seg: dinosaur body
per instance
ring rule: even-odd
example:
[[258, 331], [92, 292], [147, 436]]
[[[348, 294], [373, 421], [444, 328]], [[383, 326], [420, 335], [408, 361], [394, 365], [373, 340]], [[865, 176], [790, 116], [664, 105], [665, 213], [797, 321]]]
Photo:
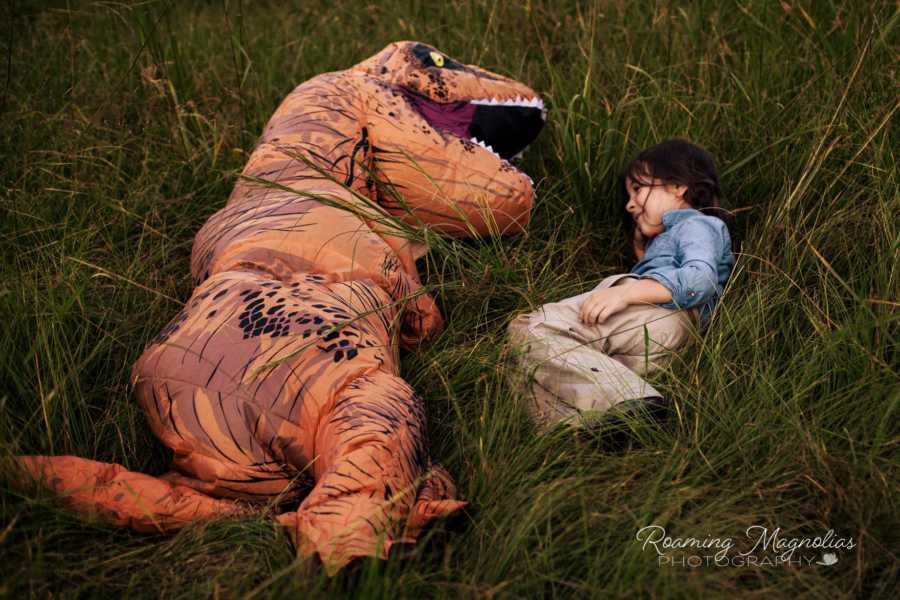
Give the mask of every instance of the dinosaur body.
[[[473, 66], [461, 65], [423, 43], [398, 42], [349, 70], [320, 75], [298, 86], [273, 114], [226, 206], [212, 216], [196, 235], [191, 262], [195, 290], [184, 308], [148, 346], [133, 368], [132, 383], [155, 435], [174, 452], [173, 470], [161, 479], [77, 457], [23, 457], [23, 464], [46, 481], [76, 508], [141, 531], [171, 530], [200, 519], [251, 513], [261, 504], [304, 498], [297, 509], [276, 517], [289, 529], [301, 555], [318, 552], [331, 574], [356, 556], [385, 556], [392, 542], [412, 542], [426, 522], [461, 508], [451, 476], [429, 458], [423, 402], [399, 375], [396, 342], [411, 347], [437, 334], [443, 325], [435, 303], [421, 286], [414, 262], [425, 250], [392, 224], [392, 219], [456, 236], [520, 232], [527, 223], [533, 197], [532, 180], [505, 161], [533, 140], [543, 123], [543, 104], [528, 87]], [[493, 140], [503, 158], [486, 147]]]

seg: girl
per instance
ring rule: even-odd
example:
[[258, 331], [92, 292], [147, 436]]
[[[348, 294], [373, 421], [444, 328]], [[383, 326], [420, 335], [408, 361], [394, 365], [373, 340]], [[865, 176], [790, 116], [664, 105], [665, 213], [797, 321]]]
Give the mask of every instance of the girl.
[[705, 327], [734, 263], [727, 224], [713, 214], [720, 210], [719, 176], [712, 156], [700, 147], [684, 140], [672, 139], [642, 151], [626, 168], [624, 179], [627, 200], [624, 207], [633, 229], [633, 246], [639, 262], [627, 273], [608, 276], [593, 291], [545, 305], [530, 314], [520, 315], [509, 324], [509, 339], [522, 349], [520, 368], [533, 374], [529, 412], [542, 428], [562, 421], [579, 425], [614, 408], [627, 409], [663, 397], [640, 376], [662, 366], [670, 353], [688, 342], [693, 325]]

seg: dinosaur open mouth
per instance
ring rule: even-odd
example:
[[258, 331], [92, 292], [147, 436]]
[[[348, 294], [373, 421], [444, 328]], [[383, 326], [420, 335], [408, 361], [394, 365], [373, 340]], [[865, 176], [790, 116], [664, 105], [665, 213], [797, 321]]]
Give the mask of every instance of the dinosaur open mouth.
[[503, 159], [514, 158], [527, 148], [538, 135], [544, 124], [546, 113], [543, 102], [539, 98], [487, 99], [441, 103], [404, 89], [404, 96], [429, 124], [436, 129], [479, 144]]

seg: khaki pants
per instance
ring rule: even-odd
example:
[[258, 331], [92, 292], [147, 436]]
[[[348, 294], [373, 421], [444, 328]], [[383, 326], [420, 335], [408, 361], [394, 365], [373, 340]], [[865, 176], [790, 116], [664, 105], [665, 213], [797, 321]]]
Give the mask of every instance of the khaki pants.
[[[600, 415], [624, 401], [662, 396], [640, 376], [666, 364], [672, 351], [681, 347], [688, 341], [696, 320], [696, 310], [672, 310], [653, 305], [632, 305], [597, 325], [585, 325], [578, 319], [581, 305], [591, 292], [587, 292], [555, 303], [546, 304], [534, 312], [516, 317], [509, 325], [509, 338], [518, 353], [520, 370], [517, 374], [530, 389], [528, 408], [531, 415], [539, 426], [546, 427], [565, 421], [577, 426]], [[622, 284], [629, 274], [619, 274], [604, 279], [595, 290]]]

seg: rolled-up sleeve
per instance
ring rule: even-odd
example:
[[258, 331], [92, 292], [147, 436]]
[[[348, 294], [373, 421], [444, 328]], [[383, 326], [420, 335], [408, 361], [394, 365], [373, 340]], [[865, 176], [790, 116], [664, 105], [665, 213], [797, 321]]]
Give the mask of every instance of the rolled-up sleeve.
[[658, 305], [666, 308], [681, 309], [690, 308], [704, 303], [721, 294], [716, 266], [724, 252], [727, 241], [722, 232], [715, 224], [703, 219], [692, 219], [677, 225], [681, 229], [676, 237], [678, 241], [675, 251], [674, 265], [655, 268], [641, 273], [640, 278], [649, 278], [657, 281], [672, 292], [672, 301]]

